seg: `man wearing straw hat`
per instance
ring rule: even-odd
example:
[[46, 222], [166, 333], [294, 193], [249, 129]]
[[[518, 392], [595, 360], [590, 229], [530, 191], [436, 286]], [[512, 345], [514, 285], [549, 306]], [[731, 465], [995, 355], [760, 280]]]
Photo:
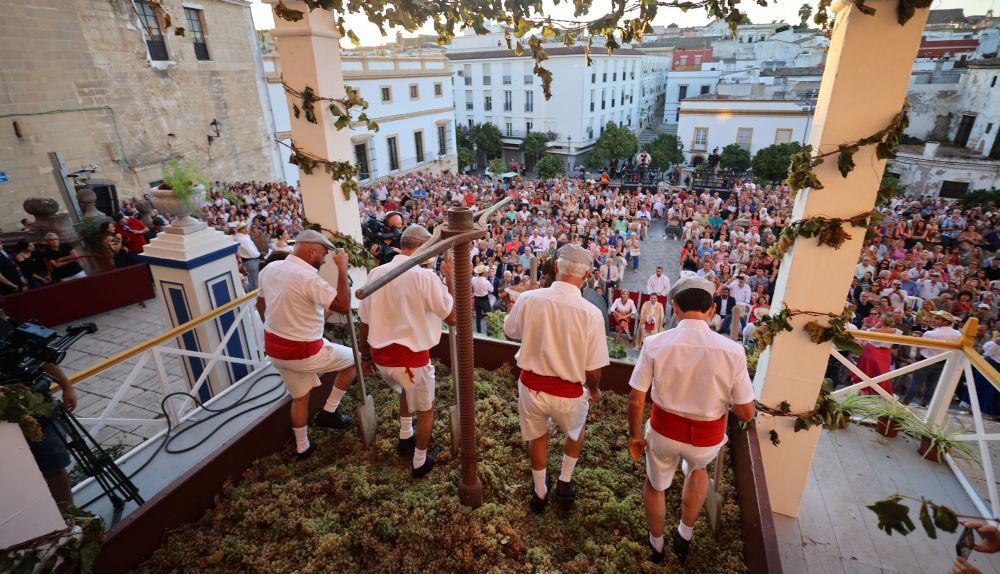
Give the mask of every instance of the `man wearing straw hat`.
[[609, 364], [604, 318], [597, 308], [582, 297], [580, 288], [593, 267], [593, 258], [589, 251], [577, 245], [568, 244], [558, 249], [556, 279], [550, 287], [524, 292], [504, 322], [504, 333], [508, 338], [523, 341], [515, 358], [521, 371], [518, 388], [518, 412], [522, 438], [528, 442], [532, 474], [531, 510], [541, 515], [547, 503], [550, 482], [547, 475], [549, 423], [554, 420], [566, 435], [562, 467], [553, 497], [556, 502], [571, 504], [575, 498], [571, 477], [582, 448], [585, 424], [590, 402], [599, 401], [601, 369]]
[[338, 270], [338, 284], [336, 289], [319, 276], [318, 272], [330, 250], [337, 249], [320, 232], [305, 229], [296, 236], [293, 253], [284, 260], [272, 262], [261, 272], [257, 308], [264, 321], [266, 353], [281, 376], [292, 398], [291, 410], [292, 428], [295, 437], [297, 457], [302, 460], [310, 457], [316, 448], [308, 440], [307, 427], [310, 389], [320, 385], [320, 377], [335, 376], [333, 387], [323, 409], [313, 421], [318, 427], [343, 428], [353, 425], [353, 418], [337, 411], [342, 398], [356, 376], [352, 349], [323, 339], [324, 318], [331, 312], [347, 313], [350, 302], [347, 269], [347, 254], [338, 249], [332, 258]]
[[[708, 323], [715, 311], [713, 300], [715, 286], [712, 281], [696, 276], [686, 276], [677, 281], [670, 293], [673, 309], [678, 321], [677, 327], [649, 337], [642, 348], [630, 381], [631, 391], [628, 410], [631, 455], [638, 461], [645, 451], [647, 479], [644, 488], [644, 494], [652, 562], [663, 561], [665, 505], [664, 491], [670, 486], [678, 463], [683, 460], [684, 481], [681, 519], [672, 537], [672, 549], [682, 565], [686, 560], [697, 517], [707, 495], [708, 479], [706, 468], [717, 456], [726, 439], [725, 430], [726, 413], [730, 405], [741, 420], [748, 421], [754, 416], [754, 393], [747, 369], [745, 351], [741, 345], [711, 330]], [[653, 399], [652, 415], [643, 431], [643, 417], [647, 394]]]
[[[926, 387], [922, 394], [921, 406], [926, 407], [933, 396], [939, 379], [944, 367], [944, 363], [940, 361], [932, 365], [919, 369], [913, 373], [913, 378], [905, 393], [901, 402], [906, 406], [913, 400], [920, 389]], [[922, 337], [942, 341], [960, 341], [963, 337], [962, 332], [954, 328], [955, 318], [949, 311], [939, 310], [933, 313], [935, 320], [935, 328], [925, 332]], [[936, 356], [944, 352], [944, 349], [930, 348], [921, 348], [919, 352], [922, 359]]]
[[[400, 429], [397, 453], [402, 457], [412, 456], [412, 478], [423, 478], [433, 469], [440, 447], [427, 452], [433, 425], [435, 373], [428, 351], [440, 341], [442, 319], [450, 325], [455, 325], [451, 262], [447, 261], [440, 265], [447, 287], [432, 270], [417, 266], [409, 269], [393, 280], [390, 287], [381, 289], [362, 301], [359, 310], [361, 329], [359, 344], [365, 372], [373, 372], [372, 366], [376, 367], [381, 377], [400, 397]], [[375, 268], [369, 273], [367, 283], [372, 282], [408, 260], [432, 236], [422, 225], [410, 225], [401, 235], [400, 251], [390, 263]], [[417, 413], [416, 433], [413, 427], [412, 413]]]
[[485, 277], [490, 268], [482, 264], [475, 267], [474, 272], [475, 276], [471, 279], [471, 286], [474, 297], [474, 304], [476, 316], [476, 330], [482, 333], [482, 320], [485, 314], [492, 310], [489, 298], [490, 293], [494, 292], [494, 287], [490, 280]]

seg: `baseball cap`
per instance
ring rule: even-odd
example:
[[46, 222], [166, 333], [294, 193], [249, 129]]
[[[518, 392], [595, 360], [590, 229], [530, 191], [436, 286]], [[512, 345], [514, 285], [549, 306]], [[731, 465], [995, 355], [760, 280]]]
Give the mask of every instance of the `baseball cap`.
[[713, 282], [696, 275], [689, 275], [679, 279], [670, 290], [670, 297], [673, 298], [683, 291], [690, 289], [700, 289], [714, 296], [716, 287]]
[[295, 243], [316, 243], [322, 245], [328, 249], [336, 249], [336, 246], [331, 243], [323, 234], [314, 230], [308, 229], [302, 231], [295, 236]]

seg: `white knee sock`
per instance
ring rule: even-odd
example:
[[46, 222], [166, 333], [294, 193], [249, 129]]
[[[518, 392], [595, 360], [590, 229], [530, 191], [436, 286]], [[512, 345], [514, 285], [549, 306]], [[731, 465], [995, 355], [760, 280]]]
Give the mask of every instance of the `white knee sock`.
[[427, 450], [423, 449], [415, 448], [414, 453], [412, 466], [415, 469], [419, 468], [423, 466], [426, 460]]
[[562, 461], [562, 468], [559, 480], [565, 482], [570, 482], [576, 464], [578, 459], [564, 454]]
[[413, 424], [413, 417], [400, 417], [400, 428], [399, 437], [401, 440], [410, 438], [414, 435]]
[[690, 541], [693, 535], [694, 530], [694, 526], [686, 526], [681, 519], [678, 526], [678, 532], [683, 539]]
[[338, 407], [343, 397], [346, 393], [346, 390], [341, 390], [337, 387], [333, 387], [323, 409], [328, 412], [335, 412]]
[[543, 499], [547, 496], [546, 469], [538, 470], [532, 469], [532, 475], [535, 492], [538, 497]]
[[664, 544], [664, 536], [654, 537], [650, 532], [649, 537], [649, 541], [652, 547], [658, 552], [663, 552]]
[[301, 453], [308, 449], [310, 445], [308, 438], [307, 425], [300, 428], [292, 428], [296, 443], [296, 449], [297, 453]]

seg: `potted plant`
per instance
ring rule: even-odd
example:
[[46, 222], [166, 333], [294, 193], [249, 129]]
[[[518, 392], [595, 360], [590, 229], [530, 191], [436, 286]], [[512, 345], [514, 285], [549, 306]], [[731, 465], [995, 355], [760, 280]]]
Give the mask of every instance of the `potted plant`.
[[870, 407], [871, 397], [863, 395], [857, 393], [853, 393], [844, 397], [843, 399], [831, 401], [831, 413], [834, 420], [830, 421], [830, 428], [844, 429], [853, 415], [866, 415]]
[[942, 426], [931, 425], [913, 418], [904, 423], [903, 427], [906, 432], [915, 438], [919, 438], [921, 442], [918, 451], [923, 458], [939, 463], [946, 455], [950, 455], [957, 459], [972, 463], [977, 459], [976, 454], [972, 447], [966, 442], [958, 440], [957, 436], [961, 433], [947, 431], [947, 422]]
[[888, 437], [895, 437], [898, 433], [908, 421], [916, 420], [913, 415], [906, 407], [896, 400], [889, 401], [874, 397], [870, 397], [873, 399], [868, 414], [876, 419], [876, 429], [879, 434]]
[[195, 218], [191, 217], [191, 213], [199, 208], [200, 203], [210, 182], [198, 173], [197, 163], [193, 160], [183, 161], [172, 159], [162, 168], [163, 180], [160, 186], [151, 192], [155, 207], [162, 212], [168, 213], [176, 219], [170, 227], [190, 227], [197, 226], [198, 222]]

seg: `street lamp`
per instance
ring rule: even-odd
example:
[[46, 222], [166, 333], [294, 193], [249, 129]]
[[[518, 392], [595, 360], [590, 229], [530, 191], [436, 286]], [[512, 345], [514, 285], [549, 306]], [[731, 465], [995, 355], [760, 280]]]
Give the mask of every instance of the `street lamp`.
[[478, 145], [475, 143], [473, 143], [474, 158], [474, 162], [473, 171], [477, 170], [478, 168]]
[[571, 171], [572, 160], [573, 156], [572, 147], [572, 138], [569, 134], [567, 137], [567, 174]]
[[221, 136], [220, 129], [221, 123], [217, 119], [213, 119], [210, 124], [210, 128], [214, 129], [214, 135], [210, 134], [207, 137], [208, 141], [208, 145], [211, 146], [213, 141]]

